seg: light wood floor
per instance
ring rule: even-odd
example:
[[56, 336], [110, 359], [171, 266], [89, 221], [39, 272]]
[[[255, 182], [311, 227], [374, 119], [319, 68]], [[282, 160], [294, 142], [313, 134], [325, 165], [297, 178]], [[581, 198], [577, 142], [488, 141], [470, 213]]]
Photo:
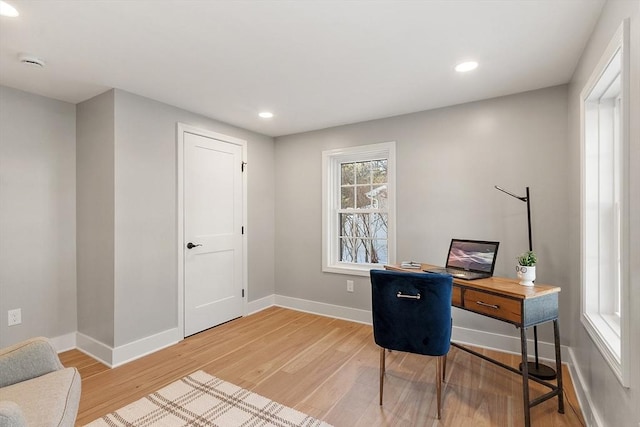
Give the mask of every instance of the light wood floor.
[[[388, 354], [383, 407], [378, 406], [379, 351], [373, 340], [371, 326], [273, 307], [258, 313], [224, 324], [188, 338], [175, 345], [111, 370], [75, 349], [60, 355], [64, 365], [78, 367], [82, 377], [82, 394], [77, 423], [83, 425], [138, 399], [196, 370], [201, 370], [340, 427], [365, 426], [519, 426], [524, 424], [521, 377], [452, 347], [447, 360], [447, 375], [443, 390], [443, 416], [441, 421], [436, 420], [435, 383], [435, 358], [395, 352]], [[557, 413], [557, 399], [546, 401], [532, 409], [532, 426], [584, 426], [568, 370], [564, 368], [565, 400], [565, 414]], [[482, 352], [516, 367], [519, 359], [512, 355], [490, 351]], [[549, 390], [532, 382], [532, 398]]]

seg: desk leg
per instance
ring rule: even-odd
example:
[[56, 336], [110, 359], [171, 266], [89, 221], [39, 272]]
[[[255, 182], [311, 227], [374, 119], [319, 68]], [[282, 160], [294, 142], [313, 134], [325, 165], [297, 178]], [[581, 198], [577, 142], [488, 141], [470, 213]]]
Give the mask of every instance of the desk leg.
[[523, 397], [524, 407], [525, 427], [530, 427], [530, 403], [529, 399], [528, 366], [527, 344], [526, 331], [525, 327], [520, 327], [521, 335], [522, 368]]
[[559, 332], [558, 319], [553, 320], [554, 330], [554, 334], [556, 365], [557, 378], [558, 396], [558, 413], [564, 414], [563, 387], [562, 371], [561, 354]]

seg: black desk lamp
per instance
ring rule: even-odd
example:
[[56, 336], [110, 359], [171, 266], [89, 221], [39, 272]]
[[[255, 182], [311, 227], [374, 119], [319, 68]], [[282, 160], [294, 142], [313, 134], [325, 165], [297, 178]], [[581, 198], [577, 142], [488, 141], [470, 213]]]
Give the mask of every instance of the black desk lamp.
[[[554, 369], [548, 366], [539, 363], [537, 331], [537, 326], [534, 326], [534, 338], [535, 362], [528, 362], [528, 370], [529, 374], [540, 379], [547, 380], [556, 379], [556, 373]], [[496, 185], [495, 188], [515, 198], [527, 203], [528, 230], [529, 250], [533, 251], [532, 242], [531, 222], [530, 199], [530, 192], [529, 187], [526, 187], [526, 197], [518, 196]], [[522, 362], [520, 365], [520, 370], [522, 370]]]

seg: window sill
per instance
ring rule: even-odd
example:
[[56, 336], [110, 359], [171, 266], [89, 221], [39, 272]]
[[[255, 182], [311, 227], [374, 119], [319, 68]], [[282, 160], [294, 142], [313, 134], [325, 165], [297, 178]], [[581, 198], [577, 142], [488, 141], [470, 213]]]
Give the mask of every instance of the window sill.
[[597, 313], [584, 313], [582, 317], [582, 323], [594, 343], [599, 350], [603, 357], [610, 367], [620, 383], [625, 387], [629, 386], [623, 375], [621, 356], [621, 340], [604, 317]]
[[617, 338], [619, 341], [620, 339], [621, 334], [620, 323], [620, 317], [613, 314], [602, 314], [601, 317], [602, 319], [606, 324], [613, 332]]
[[341, 274], [347, 275], [366, 276], [368, 277], [370, 270], [375, 269], [384, 269], [384, 266], [381, 264], [350, 264], [347, 263], [338, 265], [323, 266], [322, 272]]

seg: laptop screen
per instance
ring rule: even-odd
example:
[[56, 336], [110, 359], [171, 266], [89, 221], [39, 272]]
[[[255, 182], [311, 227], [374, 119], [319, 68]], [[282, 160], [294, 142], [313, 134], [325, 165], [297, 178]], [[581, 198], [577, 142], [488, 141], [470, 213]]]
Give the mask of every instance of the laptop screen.
[[499, 242], [468, 240], [452, 239], [448, 255], [446, 267], [456, 268], [465, 270], [481, 272], [493, 274]]

